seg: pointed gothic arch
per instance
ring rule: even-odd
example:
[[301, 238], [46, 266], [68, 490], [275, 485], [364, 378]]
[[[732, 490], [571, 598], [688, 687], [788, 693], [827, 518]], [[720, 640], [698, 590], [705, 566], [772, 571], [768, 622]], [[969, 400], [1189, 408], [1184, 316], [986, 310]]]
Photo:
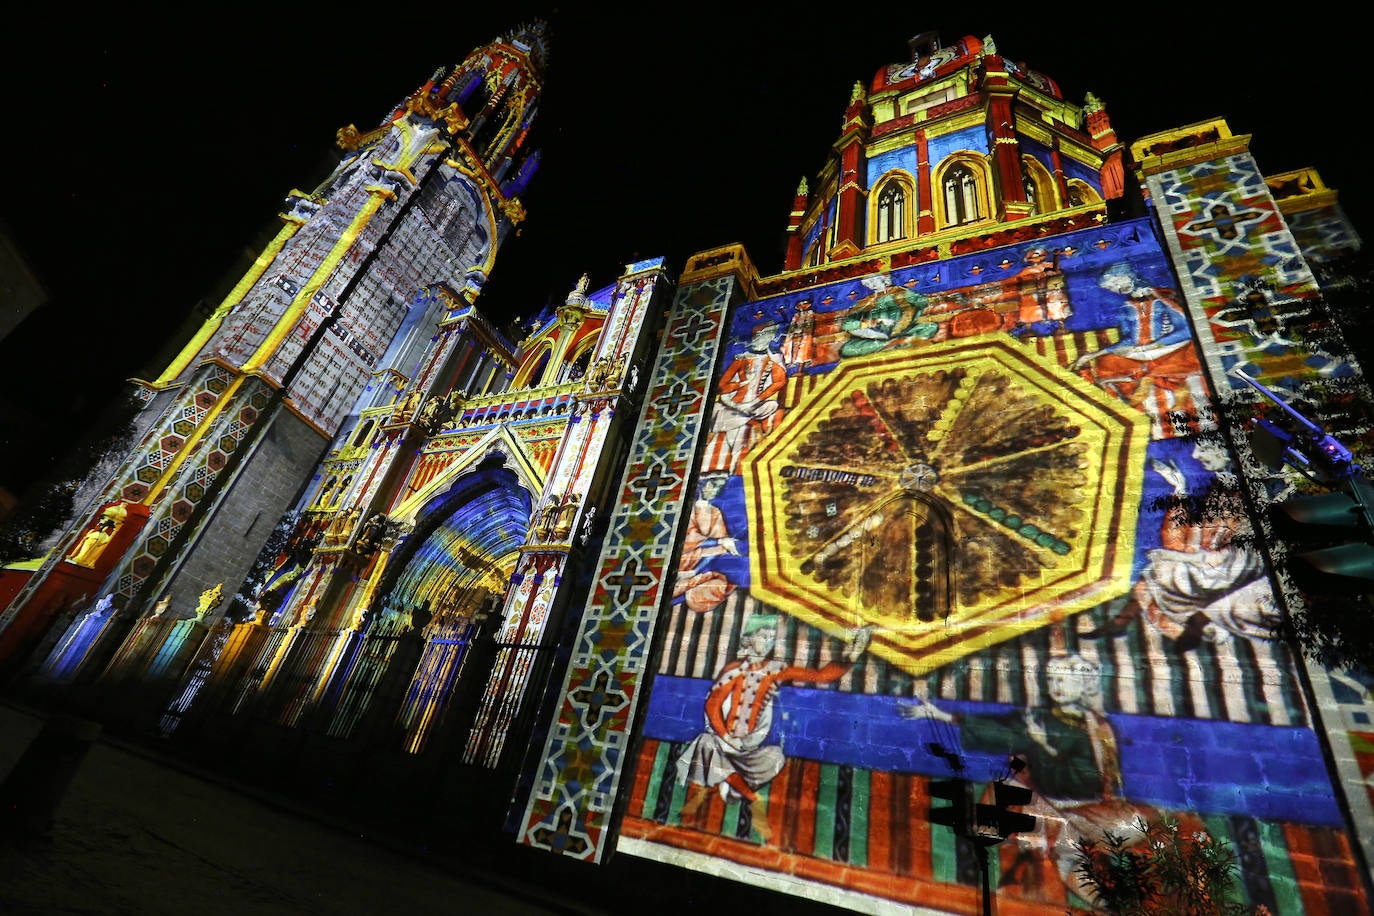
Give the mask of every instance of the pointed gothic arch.
[[425, 505], [416, 518], [413, 529], [396, 548], [377, 591], [383, 605], [396, 612], [423, 610], [427, 619], [439, 623], [471, 619], [491, 595], [501, 592], [515, 566], [520, 546], [526, 541], [533, 499], [513, 469], [507, 466], [501, 452], [493, 452], [475, 469], [459, 478]]
[[553, 338], [548, 338], [539, 344], [537, 348], [525, 357], [511, 382], [511, 387], [515, 389], [540, 385], [553, 351]]

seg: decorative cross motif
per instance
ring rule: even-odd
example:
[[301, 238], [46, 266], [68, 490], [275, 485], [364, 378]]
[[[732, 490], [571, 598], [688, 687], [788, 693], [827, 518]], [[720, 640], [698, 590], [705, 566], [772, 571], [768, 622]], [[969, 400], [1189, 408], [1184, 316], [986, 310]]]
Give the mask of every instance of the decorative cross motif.
[[709, 319], [699, 314], [694, 314], [683, 321], [679, 327], [674, 330], [680, 347], [689, 346], [696, 343], [703, 334], [713, 333], [715, 329], [715, 323]]
[[671, 417], [676, 415], [684, 404], [689, 404], [699, 400], [699, 395], [696, 390], [680, 381], [675, 381], [672, 386], [659, 395], [653, 402], [665, 416]]
[[625, 564], [621, 572], [610, 574], [602, 581], [608, 592], [614, 589], [615, 599], [619, 605], [626, 605], [633, 601], [635, 590], [646, 590], [651, 587], [654, 581], [652, 577], [638, 572], [638, 560], [631, 557]]
[[617, 683], [612, 684], [609, 672], [603, 670], [597, 672], [590, 683], [569, 691], [568, 697], [576, 703], [583, 706], [582, 717], [583, 725], [590, 730], [596, 728], [602, 717], [603, 711], [608, 715], [613, 714], [627, 705], [629, 700]]
[[1193, 232], [1210, 229], [1215, 231], [1222, 238], [1230, 240], [1236, 238], [1239, 233], [1237, 228], [1241, 223], [1259, 220], [1266, 216], [1265, 211], [1251, 210], [1243, 210], [1234, 214], [1225, 204], [1217, 203], [1211, 209], [1211, 218], [1207, 220], [1195, 221], [1187, 225], [1186, 229]]
[[571, 806], [565, 806], [559, 810], [556, 819], [556, 826], [541, 825], [530, 830], [530, 836], [540, 845], [555, 851], [575, 856], [580, 858], [590, 847], [590, 842], [586, 837], [573, 834], [574, 814]]
[[655, 502], [659, 497], [659, 488], [670, 489], [679, 482], [679, 478], [670, 473], [666, 473], [662, 465], [654, 465], [651, 474], [639, 476], [630, 481], [630, 486], [639, 491], [644, 502], [649, 503]]

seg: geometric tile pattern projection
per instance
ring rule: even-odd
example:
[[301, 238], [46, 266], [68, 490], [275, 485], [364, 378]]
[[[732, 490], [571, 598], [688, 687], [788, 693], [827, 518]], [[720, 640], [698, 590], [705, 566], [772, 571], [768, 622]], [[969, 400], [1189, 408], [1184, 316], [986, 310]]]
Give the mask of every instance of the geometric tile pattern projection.
[[[174, 462], [186, 438], [194, 433], [228, 387], [233, 377], [229, 370], [213, 363], [201, 368], [165, 411], [159, 422], [146, 433], [130, 459], [109, 482], [97, 502], [101, 505], [118, 500], [139, 504], [150, 488]], [[83, 526], [75, 526], [45, 564], [48, 569], [65, 557], [83, 530]], [[46, 574], [33, 575], [8, 608], [16, 612], [45, 579]], [[122, 610], [133, 580], [128, 566], [118, 572], [116, 598], [118, 607]], [[0, 617], [0, 630], [9, 624], [7, 617]]]
[[978, 649], [1114, 598], [1130, 588], [1140, 482], [1127, 471], [1143, 464], [1150, 424], [1138, 412], [1016, 341], [986, 337], [892, 353], [883, 358], [843, 363], [744, 460], [745, 501], [754, 538], [751, 560], [752, 595], [825, 631], [839, 632], [858, 624], [875, 626], [870, 650], [913, 674], [922, 674]]
[[146, 495], [149, 487], [159, 480], [178, 454], [187, 438], [198, 430], [209, 411], [228, 387], [232, 379], [231, 373], [223, 367], [212, 364], [199, 372], [171, 409], [166, 412], [158, 428], [145, 439], [144, 448], [135, 453], [141, 463], [129, 468], [121, 478], [123, 486], [117, 497], [132, 502], [141, 501]]
[[1304, 299], [1318, 290], [1252, 156], [1239, 154], [1212, 161], [1200, 162], [1150, 177], [1150, 186], [1161, 211], [1164, 232], [1185, 270], [1180, 276], [1188, 302], [1200, 307], [1197, 335], [1219, 388], [1246, 390], [1244, 383], [1228, 374], [1240, 366], [1256, 377], [1279, 378], [1344, 375], [1352, 371], [1335, 356], [1300, 345], [1291, 333], [1317, 317]]
[[239, 387], [226, 396], [233, 399], [219, 415], [210, 420], [210, 428], [197, 428], [201, 438], [191, 453], [186, 456], [142, 531], [134, 547], [121, 562], [116, 573], [115, 602], [121, 608], [138, 593], [144, 582], [152, 576], [202, 502], [219, 491], [219, 479], [270, 401], [272, 391], [262, 379], [245, 378]]
[[[1239, 389], [1254, 397], [1232, 373], [1238, 367], [1285, 396], [1302, 390], [1321, 391], [1310, 383], [1342, 378], [1344, 387], [1363, 393], [1356, 402], [1371, 404], [1370, 392], [1357, 367], [1341, 356], [1321, 348], [1322, 333], [1311, 330], [1327, 318], [1305, 300], [1318, 289], [1251, 155], [1242, 153], [1158, 173], [1147, 180], [1152, 198], [1160, 203], [1161, 225], [1176, 262], [1187, 267], [1179, 273], [1215, 387]], [[1325, 710], [1339, 710], [1341, 715], [1324, 714], [1322, 722], [1348, 806], [1367, 856], [1374, 853], [1374, 806], [1370, 799], [1369, 739], [1360, 729], [1374, 719], [1374, 695], [1357, 679], [1370, 680], [1366, 672], [1331, 672], [1307, 661], [1311, 685]], [[1286, 490], [1270, 481], [1252, 480], [1251, 493], [1261, 506], [1282, 497]], [[1256, 466], [1247, 437], [1237, 436], [1235, 446], [1249, 465]], [[1301, 606], [1302, 596], [1293, 592], [1291, 581], [1279, 580], [1288, 600]], [[1282, 540], [1270, 540], [1271, 557], [1281, 558], [1284, 548]], [[1320, 394], [1313, 398], [1317, 420], [1326, 423]], [[1363, 425], [1348, 415], [1341, 422]], [[1328, 431], [1340, 434], [1344, 431], [1328, 425]]]
[[671, 568], [672, 547], [684, 507], [687, 477], [700, 435], [723, 323], [735, 281], [725, 277], [682, 288], [668, 322], [620, 487], [617, 514], [609, 526], [592, 592], [585, 607], [558, 708], [558, 718], [545, 744], [537, 777], [522, 822], [521, 843], [590, 861], [600, 862], [607, 843], [617, 788], [629, 758], [631, 729], [649, 663], [657, 612]]

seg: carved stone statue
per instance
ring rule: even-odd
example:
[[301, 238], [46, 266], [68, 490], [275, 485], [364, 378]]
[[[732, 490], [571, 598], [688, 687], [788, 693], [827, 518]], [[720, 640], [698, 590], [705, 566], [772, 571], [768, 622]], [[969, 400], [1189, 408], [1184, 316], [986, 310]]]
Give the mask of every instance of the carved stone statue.
[[615, 357], [614, 361], [611, 363], [606, 375], [606, 387], [611, 388], [618, 388], [624, 373], [626, 361], [625, 355], [623, 353]]
[[362, 526], [360, 533], [355, 543], [355, 549], [362, 554], [371, 553], [380, 547], [385, 535], [388, 521], [387, 515], [380, 512], [374, 512]]
[[195, 619], [200, 622], [204, 622], [209, 614], [213, 612], [223, 601], [223, 587], [221, 582], [201, 593], [198, 604]]
[[588, 507], [585, 512], [578, 539], [579, 546], [585, 547], [590, 540], [597, 513], [597, 507], [593, 505]]
[[96, 618], [104, 616], [111, 611], [113, 604], [113, 594], [111, 593], [99, 599], [87, 613], [88, 617]]
[[607, 358], [602, 357], [593, 361], [589, 367], [586, 376], [586, 390], [594, 392], [602, 389], [606, 383], [609, 367]]
[[540, 540], [547, 540], [551, 535], [558, 512], [560, 500], [556, 494], [549, 496], [539, 511], [534, 526], [535, 537]]
[[395, 421], [401, 421], [408, 420], [413, 413], [419, 402], [420, 394], [418, 390], [414, 390], [407, 395], [405, 399], [399, 402], [391, 417]]
[[573, 493], [567, 495], [558, 510], [558, 514], [551, 533], [552, 539], [562, 542], [567, 540], [575, 522], [580, 505], [580, 494]]

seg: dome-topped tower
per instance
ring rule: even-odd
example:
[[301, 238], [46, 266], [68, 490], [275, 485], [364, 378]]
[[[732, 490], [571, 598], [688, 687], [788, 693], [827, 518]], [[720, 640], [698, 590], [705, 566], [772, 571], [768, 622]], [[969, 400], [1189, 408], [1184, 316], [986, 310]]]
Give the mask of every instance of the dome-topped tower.
[[1055, 80], [1000, 55], [991, 36], [981, 39], [969, 36], [944, 46], [934, 32], [925, 32], [911, 39], [912, 58], [880, 68], [867, 87], [857, 82], [845, 113], [842, 134], [816, 181], [802, 184], [793, 205], [785, 270], [814, 267], [877, 250], [889, 251], [917, 240], [928, 245], [986, 231], [991, 224], [1021, 221], [1079, 208], [1103, 208], [1105, 200], [1122, 195], [1122, 152], [1101, 102], [1089, 93], [1083, 107], [1066, 102]]

